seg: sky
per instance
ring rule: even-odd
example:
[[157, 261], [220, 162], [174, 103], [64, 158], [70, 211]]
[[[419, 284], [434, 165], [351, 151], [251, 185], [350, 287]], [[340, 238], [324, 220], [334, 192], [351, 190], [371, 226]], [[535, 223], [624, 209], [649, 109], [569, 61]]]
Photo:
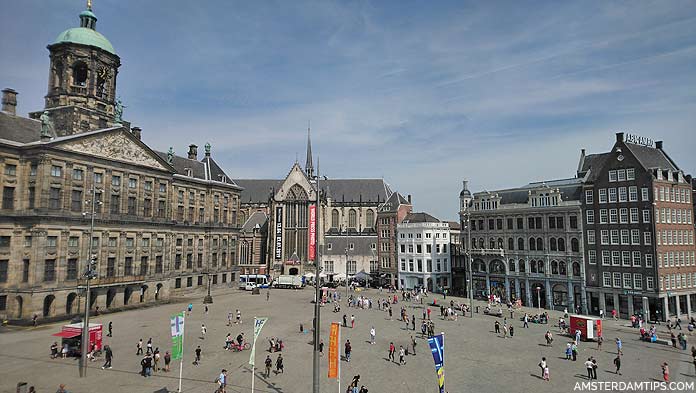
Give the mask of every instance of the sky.
[[[472, 191], [512, 188], [534, 181], [574, 177], [581, 148], [596, 154], [610, 149], [619, 130], [664, 141], [665, 150], [686, 173], [696, 173], [696, 1], [302, 1], [265, 1], [93, 0], [93, 11], [98, 16], [97, 29], [110, 40], [121, 60], [116, 89], [125, 106], [124, 118], [143, 129], [143, 140], [155, 149], [185, 155], [189, 144], [212, 144], [212, 155], [232, 178], [284, 178], [296, 159], [304, 166], [307, 128], [311, 124], [314, 159], [320, 161], [320, 172], [330, 178], [383, 178], [395, 191], [412, 195], [415, 210], [428, 212], [439, 218], [456, 220], [461, 180], [468, 179]], [[49, 59], [46, 47], [62, 30], [79, 25], [78, 13], [85, 9], [85, 0], [0, 0], [0, 86], [18, 90], [19, 114], [41, 109], [47, 85]]]

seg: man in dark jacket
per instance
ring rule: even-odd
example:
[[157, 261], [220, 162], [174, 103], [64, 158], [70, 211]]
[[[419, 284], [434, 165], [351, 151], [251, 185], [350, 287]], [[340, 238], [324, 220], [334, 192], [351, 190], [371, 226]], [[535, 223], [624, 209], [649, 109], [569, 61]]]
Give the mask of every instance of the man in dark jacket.
[[113, 356], [112, 350], [111, 349], [109, 345], [105, 345], [104, 349], [105, 355], [105, 362], [103, 366], [102, 365], [102, 369], [108, 369], [112, 368], [111, 364]]

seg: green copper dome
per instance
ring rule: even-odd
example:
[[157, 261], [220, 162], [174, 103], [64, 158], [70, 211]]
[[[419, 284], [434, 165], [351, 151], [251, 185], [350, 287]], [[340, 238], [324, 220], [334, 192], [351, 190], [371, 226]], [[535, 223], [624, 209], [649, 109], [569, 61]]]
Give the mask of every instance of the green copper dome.
[[71, 28], [61, 33], [56, 39], [54, 44], [67, 43], [74, 43], [97, 47], [115, 55], [116, 53], [111, 43], [101, 34], [95, 30], [97, 18], [95, 14], [91, 10], [91, 6], [88, 2], [88, 9], [80, 13], [80, 27]]
[[67, 30], [61, 33], [55, 40], [54, 44], [65, 43], [74, 43], [92, 46], [102, 49], [113, 54], [117, 54], [109, 40], [97, 31], [83, 27], [75, 27]]

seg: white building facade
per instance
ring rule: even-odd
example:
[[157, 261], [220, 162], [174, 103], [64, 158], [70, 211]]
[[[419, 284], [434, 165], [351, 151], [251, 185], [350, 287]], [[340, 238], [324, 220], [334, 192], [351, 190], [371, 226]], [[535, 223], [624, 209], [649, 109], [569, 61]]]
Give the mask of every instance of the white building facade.
[[411, 213], [397, 226], [398, 238], [398, 275], [400, 288], [409, 289], [423, 287], [433, 292], [441, 292], [451, 286], [450, 235], [450, 230], [448, 222], [443, 222], [425, 213]]

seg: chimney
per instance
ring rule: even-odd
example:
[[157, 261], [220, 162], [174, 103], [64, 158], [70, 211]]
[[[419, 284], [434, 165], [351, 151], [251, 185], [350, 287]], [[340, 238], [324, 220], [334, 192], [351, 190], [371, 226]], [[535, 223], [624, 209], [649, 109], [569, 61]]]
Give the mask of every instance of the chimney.
[[16, 115], [16, 111], [17, 101], [16, 97], [18, 93], [14, 89], [8, 88], [2, 89], [2, 111], [12, 115]]
[[619, 142], [624, 142], [624, 134], [623, 132], [619, 132], [617, 133], [616, 134], [616, 141]]
[[663, 141], [656, 141], [655, 143], [655, 147], [656, 149], [660, 149], [660, 151], [663, 147]]
[[191, 144], [190, 146], [189, 144], [188, 159], [197, 160], [197, 147], [195, 144]]
[[132, 134], [139, 140], [141, 140], [141, 135], [142, 131], [140, 127], [132, 127], [131, 130]]
[[407, 200], [409, 204], [409, 205], [413, 203], [412, 202], [411, 194], [408, 194], [407, 196]]

